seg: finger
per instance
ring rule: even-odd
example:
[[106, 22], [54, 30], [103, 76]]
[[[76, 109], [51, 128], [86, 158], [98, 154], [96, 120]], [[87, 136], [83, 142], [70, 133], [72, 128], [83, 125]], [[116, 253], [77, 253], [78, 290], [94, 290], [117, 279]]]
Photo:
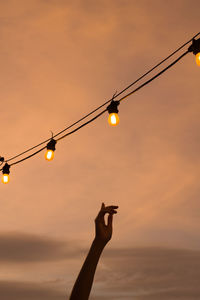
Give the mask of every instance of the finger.
[[112, 227], [113, 218], [113, 214], [109, 214], [108, 219], [108, 227]]
[[105, 208], [102, 212], [103, 214], [110, 213], [117, 213], [117, 210], [115, 209], [109, 208]]
[[101, 209], [98, 214], [96, 220], [98, 221], [102, 220], [100, 221], [104, 222], [104, 218], [105, 214], [115, 214], [117, 213], [116, 208], [118, 208], [118, 206], [105, 206], [104, 202], [103, 204], [102, 202]]
[[116, 206], [112, 205], [113, 206], [107, 206], [104, 208], [109, 209], [116, 209], [120, 206]]
[[111, 209], [107, 211], [105, 212], [110, 214], [111, 213], [115, 214], [116, 212], [117, 214], [117, 210]]

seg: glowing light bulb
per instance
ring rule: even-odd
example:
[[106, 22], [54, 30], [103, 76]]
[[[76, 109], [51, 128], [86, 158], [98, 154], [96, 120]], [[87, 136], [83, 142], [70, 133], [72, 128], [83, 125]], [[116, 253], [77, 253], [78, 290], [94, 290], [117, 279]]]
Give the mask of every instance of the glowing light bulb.
[[49, 161], [53, 160], [54, 156], [54, 151], [49, 149], [48, 149], [45, 154], [45, 159]]
[[118, 101], [116, 101], [112, 100], [107, 108], [107, 110], [109, 114], [108, 121], [109, 125], [114, 126], [118, 125], [119, 123], [118, 108], [118, 106], [120, 102]]
[[200, 53], [199, 51], [196, 55], [196, 62], [199, 67], [200, 65]]
[[111, 126], [115, 126], [119, 124], [119, 117], [117, 113], [110, 113], [108, 118], [108, 122]]
[[54, 156], [55, 147], [56, 143], [56, 140], [52, 139], [51, 139], [49, 143], [47, 145], [47, 150], [45, 154], [45, 159], [49, 161], [53, 160]]
[[2, 179], [2, 183], [6, 184], [9, 183], [10, 179], [9, 174], [3, 174], [2, 177], [1, 181]]
[[3, 173], [1, 181], [3, 181], [1, 182], [5, 184], [9, 183], [10, 179], [9, 175], [10, 173], [10, 164], [9, 166], [6, 162], [4, 166], [3, 165], [2, 173]]

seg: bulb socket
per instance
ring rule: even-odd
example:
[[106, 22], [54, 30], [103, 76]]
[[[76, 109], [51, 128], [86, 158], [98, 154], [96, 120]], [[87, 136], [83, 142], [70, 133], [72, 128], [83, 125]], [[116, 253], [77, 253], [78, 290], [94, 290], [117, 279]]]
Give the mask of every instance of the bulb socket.
[[195, 55], [200, 52], [200, 38], [196, 40], [194, 38], [192, 41], [192, 45], [190, 45], [190, 47], [188, 49], [189, 52], [193, 52], [194, 56]]
[[47, 148], [47, 150], [50, 150], [55, 151], [56, 147], [55, 149], [56, 142], [57, 144], [57, 141], [53, 139], [51, 139], [49, 143], [48, 141]]
[[1, 157], [0, 155], [0, 162], [4, 163], [2, 162], [4, 162], [4, 157]]
[[10, 174], [10, 165], [6, 163], [3, 167], [2, 172], [4, 174]]
[[108, 105], [107, 110], [109, 114], [114, 113], [118, 113], [119, 112], [118, 107], [118, 106], [120, 103], [121, 102], [117, 101], [112, 100], [110, 104]]

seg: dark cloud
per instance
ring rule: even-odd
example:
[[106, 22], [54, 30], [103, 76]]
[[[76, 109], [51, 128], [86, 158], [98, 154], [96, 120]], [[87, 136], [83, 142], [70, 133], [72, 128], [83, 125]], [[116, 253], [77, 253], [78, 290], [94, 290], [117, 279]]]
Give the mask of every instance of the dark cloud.
[[[122, 299], [131, 300], [135, 298], [143, 300], [150, 299], [164, 299], [168, 300], [175, 299], [199, 299], [200, 295], [200, 288], [199, 284], [200, 272], [200, 251], [184, 249], [175, 249], [155, 247], [142, 247], [130, 249], [105, 249], [98, 267], [92, 292], [91, 299], [100, 300], [120, 300]], [[79, 243], [68, 243], [64, 241], [55, 240], [39, 236], [22, 233], [0, 234], [0, 257], [1, 263], [4, 262], [4, 266], [9, 263], [10, 264], [33, 262], [46, 262], [62, 260], [69, 258], [73, 258], [75, 263], [81, 267], [83, 259], [88, 249], [82, 249]], [[29, 282], [7, 281], [0, 281], [0, 294], [3, 300], [7, 300], [18, 299], [23, 300], [28, 298], [32, 300], [49, 299], [65, 299], [67, 292], [69, 292], [78, 273], [64, 266], [64, 271], [60, 265], [60, 276], [58, 269], [51, 269], [50, 277], [53, 278], [55, 273], [55, 280], [44, 281], [40, 278], [39, 282], [32, 282], [34, 277]], [[33, 272], [29, 267], [25, 272]], [[62, 280], [57, 280], [59, 275]], [[40, 272], [40, 268], [38, 268], [38, 273]]]
[[[101, 267], [97, 274], [95, 290], [100, 297], [99, 299], [139, 299], [169, 299], [200, 299], [200, 288], [199, 284], [200, 272], [200, 251], [187, 250], [183, 249], [151, 248], [146, 248], [124, 249], [109, 250], [105, 252]], [[102, 291], [98, 288], [104, 283]]]
[[43, 284], [30, 283], [20, 282], [4, 281], [0, 281], [0, 298], [4, 300], [15, 300], [13, 299], [25, 300], [29, 299], [30, 300], [62, 300], [66, 299], [66, 295], [65, 290], [61, 292], [57, 290]]
[[0, 263], [12, 263], [35, 262], [40, 262], [60, 260], [70, 258], [78, 255], [79, 249], [75, 242], [69, 242], [56, 240], [41, 236], [30, 234], [18, 232], [14, 232], [10, 233], [0, 233]]

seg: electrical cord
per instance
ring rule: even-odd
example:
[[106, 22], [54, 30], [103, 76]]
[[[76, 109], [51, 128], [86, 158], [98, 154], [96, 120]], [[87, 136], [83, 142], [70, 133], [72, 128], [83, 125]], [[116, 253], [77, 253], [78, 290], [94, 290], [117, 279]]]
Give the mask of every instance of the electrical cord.
[[121, 102], [128, 97], [142, 88], [146, 85], [148, 84], [155, 79], [165, 72], [167, 70], [177, 63], [180, 60], [187, 54], [190, 52], [188, 51], [187, 51], [184, 53], [173, 62], [165, 68], [150, 79], [149, 80], [145, 82], [134, 90], [126, 95], [117, 101]]
[[[187, 54], [190, 52], [188, 50], [185, 52], [179, 57], [169, 65], [154, 76], [148, 80], [132, 91], [117, 101], [120, 102], [127, 98], [151, 82], [162, 74], [174, 65], [179, 61]], [[88, 121], [84, 123], [75, 129], [70, 132], [67, 133], [55, 140], [56, 142], [61, 140], [66, 137], [74, 133], [84, 127], [98, 118], [104, 114], [107, 110], [107, 108], [101, 112], [97, 115]], [[45, 146], [28, 156], [15, 162], [10, 164], [10, 166], [12, 166], [22, 162], [34, 156], [39, 153], [47, 147]], [[115, 96], [115, 94], [112, 99], [112, 101]], [[4, 168], [0, 169], [0, 170], [1, 171]]]
[[[72, 131], [57, 139], [56, 141], [58, 141], [62, 139], [71, 134], [72, 134], [88, 124], [92, 122], [98, 118], [104, 113], [108, 110], [105, 110], [103, 111], [93, 118], [80, 126]], [[10, 164], [10, 166], [12, 166], [22, 162], [34, 156], [39, 153], [46, 148], [46, 147], [47, 146], [43, 147], [37, 151], [30, 155], [20, 160]]]
[[[110, 99], [92, 111], [81, 118], [80, 119], [69, 126], [65, 128], [56, 134], [40, 143], [16, 155], [4, 161], [7, 162], [8, 162], [17, 158], [35, 149], [51, 140], [51, 138], [54, 138], [58, 136], [64, 132], [68, 130], [79, 123], [80, 122], [87, 118], [91, 115], [110, 102], [119, 96], [131, 87], [142, 79], [147, 75], [154, 70], [163, 63], [170, 58], [184, 47], [189, 43], [196, 37], [200, 34], [200, 32], [199, 32], [188, 41], [182, 45], [168, 56], [157, 64], [152, 68], [141, 76], [136, 80], [129, 85], [121, 91], [113, 96], [112, 99]], [[123, 97], [119, 100], [121, 101], [127, 97], [127, 95]], [[136, 89], [137, 92], [137, 90], [141, 88], [141, 86]], [[130, 93], [130, 95], [135, 92], [135, 91], [134, 91]], [[145, 86], [148, 83], [144, 83]], [[159, 76], [159, 75], [155, 77], [155, 78]], [[153, 79], [149, 80], [152, 81]], [[161, 75], [163, 73], [162, 71]]]

